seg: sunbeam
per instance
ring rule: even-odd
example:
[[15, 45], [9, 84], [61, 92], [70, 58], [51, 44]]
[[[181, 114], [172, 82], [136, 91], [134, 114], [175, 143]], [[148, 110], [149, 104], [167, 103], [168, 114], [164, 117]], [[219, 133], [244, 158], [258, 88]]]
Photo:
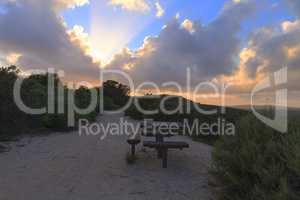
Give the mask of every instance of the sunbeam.
[[150, 12], [145, 13], [137, 12], [130, 12], [112, 6], [104, 0], [92, 0], [91, 3], [91, 22], [90, 20], [92, 48], [97, 52], [97, 56], [101, 58], [102, 62], [107, 62], [111, 58], [113, 54], [120, 50], [124, 47], [132, 40], [150, 23], [155, 19], [155, 15]]

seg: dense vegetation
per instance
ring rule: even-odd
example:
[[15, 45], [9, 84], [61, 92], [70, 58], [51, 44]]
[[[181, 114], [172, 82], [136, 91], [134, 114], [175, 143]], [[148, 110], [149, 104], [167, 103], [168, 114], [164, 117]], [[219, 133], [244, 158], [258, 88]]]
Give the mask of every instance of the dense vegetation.
[[[106, 110], [108, 110], [116, 108], [121, 107], [127, 104], [128, 100], [129, 100], [130, 88], [127, 86], [112, 80], [109, 80], [103, 83], [103, 89], [104, 97], [107, 99], [104, 99], [104, 103], [107, 105]], [[111, 104], [115, 106], [113, 108], [109, 108]], [[110, 101], [108, 102], [105, 101]]]
[[[14, 100], [13, 91], [15, 82], [20, 76], [20, 71], [14, 66], [6, 68], [0, 68], [0, 111], [0, 119], [1, 123], [0, 132], [0, 136], [12, 136], [36, 130], [42, 131], [47, 129], [50, 130], [64, 130], [68, 129], [67, 122], [67, 114], [66, 110], [68, 106], [66, 98], [64, 98], [64, 106], [65, 112], [59, 113], [57, 109], [58, 102], [57, 93], [54, 97], [54, 113], [49, 114], [49, 113], [33, 115], [25, 113], [18, 108]], [[48, 101], [48, 77], [53, 75], [55, 91], [60, 84], [64, 90], [64, 95], [68, 95], [68, 88], [62, 86], [62, 82], [58, 78], [56, 74], [39, 74], [37, 75], [32, 75], [23, 78], [23, 83], [21, 89], [21, 99], [27, 107], [34, 108], [40, 108], [47, 107]], [[77, 106], [82, 108], [86, 106], [89, 100], [90, 96], [88, 88], [81, 87], [75, 91], [75, 102]], [[94, 112], [84, 116], [76, 115], [76, 118], [82, 117], [92, 119], [96, 116]]]
[[[226, 111], [223, 115], [221, 111], [222, 107], [209, 105], [197, 104], [186, 99], [182, 97], [176, 96], [167, 96], [164, 95], [160, 96], [153, 96], [137, 97], [137, 101], [141, 108], [145, 110], [150, 111], [157, 110], [156, 114], [146, 114], [140, 111], [136, 106], [136, 104], [132, 104], [130, 108], [126, 112], [127, 115], [133, 118], [138, 120], [145, 119], [153, 119], [156, 121], [178, 122], [183, 123], [184, 121], [187, 121], [191, 128], [196, 118], [199, 122], [199, 124], [205, 123], [209, 124], [216, 123], [220, 119], [226, 119], [226, 121], [235, 124], [240, 118], [249, 114], [248, 111], [231, 108], [226, 108]], [[219, 137], [218, 135], [205, 135], [193, 132], [188, 134], [193, 137], [193, 139], [201, 141], [212, 145], [216, 142]], [[175, 110], [177, 112], [166, 114], [160, 109], [160, 105], [164, 98], [168, 97], [163, 103], [167, 111]], [[196, 106], [206, 111], [211, 111], [215, 110], [217, 112], [214, 114], [207, 115], [200, 112], [196, 109]], [[187, 109], [189, 106], [186, 104], [190, 104], [190, 110]]]
[[[253, 116], [251, 112], [226, 108], [226, 115], [202, 115], [193, 108], [191, 114], [182, 113], [184, 114], [175, 113], [171, 115], [163, 114], [160, 110], [158, 114], [150, 115], [146, 115], [138, 111], [134, 105], [126, 113], [136, 119], [153, 118], [158, 121], [179, 121], [185, 118], [191, 121], [198, 118], [202, 122], [208, 122], [216, 120], [217, 117], [222, 117], [229, 121], [234, 122], [236, 129], [236, 134], [233, 136], [206, 136], [197, 135], [196, 139], [214, 145], [212, 169], [213, 174], [222, 185], [222, 190], [220, 194], [220, 199], [225, 200], [259, 200], [263, 199], [268, 200], [295, 200], [300, 199], [300, 128], [299, 111], [294, 109], [289, 111], [289, 131], [285, 134], [280, 133], [265, 125]], [[158, 108], [162, 98], [153, 99], [145, 98], [140, 98], [139, 100], [141, 107], [147, 110]], [[172, 108], [178, 106], [178, 97], [174, 97], [167, 101], [167, 107]], [[219, 111], [221, 107], [202, 105], [198, 105], [205, 110], [217, 108]], [[261, 110], [266, 115], [272, 115], [272, 112]]]
[[[75, 122], [83, 118], [90, 120], [95, 120], [96, 116], [98, 115], [100, 103], [100, 92], [102, 88], [90, 88], [82, 87], [75, 89], [66, 88], [56, 74], [43, 74], [31, 75], [27, 77], [22, 77], [18, 68], [14, 66], [0, 68], [0, 120], [1, 124], [0, 129], [0, 140], [2, 139], [20, 134], [37, 132], [40, 133], [51, 131], [64, 131], [74, 127], [68, 127], [68, 109], [77, 110], [72, 107], [83, 109], [88, 107], [90, 103], [92, 90], [97, 93], [97, 107], [85, 115], [75, 112]], [[103, 84], [104, 92], [104, 108], [107, 110], [115, 109], [123, 105], [127, 101], [129, 91], [128, 87], [113, 81], [108, 81]], [[54, 112], [49, 112], [49, 110], [43, 114], [28, 114], [20, 110], [14, 100], [13, 90], [15, 82], [20, 77], [23, 81], [21, 89], [21, 99], [27, 107], [39, 109], [44, 107], [48, 108], [48, 98], [53, 99]], [[50, 76], [53, 78], [54, 94], [48, 93], [48, 79]], [[70, 105], [68, 98], [69, 93], [74, 96], [74, 104]], [[63, 88], [62, 97], [58, 98], [58, 87]], [[62, 110], [57, 107], [59, 103], [63, 106]]]
[[213, 157], [213, 171], [224, 187], [221, 195], [221, 199], [230, 200], [238, 200], [242, 199], [247, 200], [257, 199], [283, 200], [293, 200], [300, 199], [300, 130], [299, 125], [291, 125], [288, 133], [284, 134], [277, 132], [260, 122], [253, 116], [249, 115], [241, 120], [238, 124], [237, 133], [234, 137], [222, 137], [215, 146]]
[[[191, 135], [196, 139], [214, 145], [212, 172], [222, 184], [222, 191], [219, 199], [228, 200], [297, 200], [300, 196], [300, 129], [299, 110], [292, 109], [289, 113], [289, 131], [285, 134], [279, 133], [263, 124], [246, 110], [227, 108], [224, 114], [220, 112], [222, 108], [217, 106], [194, 104], [188, 100], [181, 97], [169, 97], [163, 102], [167, 111], [177, 111], [166, 115], [159, 107], [166, 96], [148, 96], [142, 97], [135, 97], [141, 108], [148, 111], [157, 109], [158, 113], [150, 114], [142, 113], [133, 103], [125, 113], [136, 120], [152, 118], [157, 121], [183, 122], [184, 119], [191, 123], [197, 119], [201, 122], [214, 123], [219, 117], [235, 124], [236, 131], [234, 136]], [[108, 81], [104, 83], [102, 88], [87, 88], [83, 87], [73, 90], [63, 86], [63, 84], [55, 74], [43, 74], [21, 77], [20, 72], [15, 66], [0, 69], [0, 140], [5, 136], [10, 136], [27, 132], [46, 130], [65, 130], [70, 128], [67, 124], [67, 112], [60, 113], [57, 106], [59, 99], [55, 92], [54, 99], [54, 112], [37, 115], [30, 115], [23, 112], [16, 106], [13, 95], [14, 83], [20, 76], [23, 80], [21, 95], [22, 99], [27, 106], [34, 108], [47, 107], [48, 97], [48, 77], [52, 76], [54, 80], [54, 87], [62, 86], [65, 94], [74, 93], [75, 105], [79, 108], [86, 108], [90, 102], [90, 94], [92, 90], [104, 94], [104, 109], [109, 110], [114, 110], [126, 104], [129, 99], [130, 88], [115, 81]], [[81, 118], [93, 120], [98, 114], [101, 101], [98, 97], [96, 108], [90, 113], [83, 115], [75, 114], [76, 121]], [[195, 105], [204, 110], [217, 110], [217, 114], [205, 115], [197, 111]], [[63, 98], [64, 110], [70, 106], [67, 98]], [[191, 109], [188, 113], [187, 104], [191, 103]]]

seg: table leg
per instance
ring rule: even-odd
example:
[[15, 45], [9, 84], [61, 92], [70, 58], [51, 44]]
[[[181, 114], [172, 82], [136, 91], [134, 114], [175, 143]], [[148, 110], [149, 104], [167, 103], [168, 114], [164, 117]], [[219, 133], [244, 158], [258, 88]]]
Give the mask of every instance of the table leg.
[[[164, 141], [163, 135], [159, 134], [157, 134], [156, 137], [156, 142], [161, 143], [165, 142]], [[163, 157], [163, 155], [162, 148], [158, 147], [160, 148], [157, 148], [157, 150], [158, 156], [157, 154], [158, 159], [162, 159]]]
[[162, 162], [163, 168], [167, 168], [167, 164], [168, 154], [168, 149], [167, 148], [163, 148], [162, 152], [163, 154], [163, 158]]
[[133, 157], [135, 154], [135, 145], [132, 145], [131, 148], [131, 153]]

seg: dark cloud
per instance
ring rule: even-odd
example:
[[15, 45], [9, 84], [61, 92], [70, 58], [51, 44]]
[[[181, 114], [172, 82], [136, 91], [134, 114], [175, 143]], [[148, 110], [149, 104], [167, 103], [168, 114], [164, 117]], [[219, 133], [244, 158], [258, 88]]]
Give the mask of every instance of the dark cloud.
[[50, 1], [24, 0], [2, 3], [5, 12], [0, 15], [0, 25], [1, 29], [0, 34], [0, 51], [2, 54], [17, 53], [22, 54], [18, 64], [24, 69], [31, 69], [35, 68], [39, 69], [54, 68], [64, 70], [68, 80], [77, 79], [94, 80], [98, 79], [98, 66], [92, 62], [92, 58], [85, 55], [84, 50], [77, 45], [71, 42], [70, 38], [63, 23], [63, 19], [59, 17], [57, 12], [61, 9], [74, 6], [75, 5], [80, 5], [85, 1], [48, 0]]
[[113, 61], [107, 66], [111, 68], [121, 68], [128, 65], [132, 69], [128, 71], [136, 81], [153, 81], [157, 83], [161, 83], [167, 81], [175, 81], [185, 85], [186, 71], [187, 67], [191, 68], [193, 78], [193, 82], [197, 82], [204, 81], [221, 74], [231, 74], [236, 68], [236, 63], [234, 58], [238, 57], [241, 47], [237, 34], [240, 30], [241, 24], [255, 9], [255, 5], [253, 1], [242, 1], [238, 3], [231, 2], [226, 4], [220, 15], [213, 21], [207, 25], [203, 25], [198, 22], [193, 22], [193, 32], [183, 27], [177, 18], [170, 21], [157, 37], [150, 37], [146, 39], [144, 44], [139, 50], [132, 52], [124, 51], [114, 57]]
[[295, 21], [293, 22], [284, 22], [282, 25], [283, 29], [278, 29], [278, 27], [268, 28], [263, 28], [259, 30], [250, 37], [250, 45], [246, 48], [250, 49], [256, 53], [256, 55], [248, 60], [246, 64], [247, 70], [249, 75], [253, 78], [260, 74], [269, 74], [279, 70], [284, 67], [288, 67], [288, 85], [289, 89], [294, 90], [299, 90], [300, 88], [298, 81], [300, 77], [300, 21]]

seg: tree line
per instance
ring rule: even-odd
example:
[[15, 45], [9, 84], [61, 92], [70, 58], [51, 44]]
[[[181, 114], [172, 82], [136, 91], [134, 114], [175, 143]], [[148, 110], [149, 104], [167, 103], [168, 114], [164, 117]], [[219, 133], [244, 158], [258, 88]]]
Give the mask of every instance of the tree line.
[[[67, 88], [56, 74], [51, 74], [47, 73], [43, 74], [37, 74], [26, 76], [22, 76], [20, 70], [15, 66], [11, 66], [7, 67], [0, 67], [0, 139], [27, 133], [54, 131], [66, 131], [75, 127], [68, 127], [68, 119], [67, 110], [70, 105], [69, 104], [67, 96], [70, 91], [74, 94], [74, 105], [78, 108], [82, 108], [83, 109], [89, 106], [91, 99], [91, 92], [92, 90], [97, 93], [97, 105], [91, 112], [84, 114], [75, 113], [75, 121], [84, 118], [92, 121], [96, 119], [100, 109], [100, 92], [103, 92], [104, 96], [103, 103], [105, 110], [111, 110], [116, 109], [124, 105], [128, 101], [130, 90], [127, 86], [112, 80], [105, 81], [102, 87], [89, 88], [82, 86], [76, 89]], [[62, 103], [57, 101], [62, 101], [57, 96], [57, 92], [54, 93], [52, 99], [54, 99], [54, 112], [47, 112], [43, 114], [34, 115], [23, 112], [17, 105], [14, 99], [14, 89], [15, 83], [18, 79], [22, 79], [22, 85], [20, 89], [20, 97], [25, 105], [30, 108], [40, 108], [47, 107], [49, 96], [48, 90], [49, 84], [48, 78], [51, 77], [54, 82], [54, 91], [58, 90], [56, 88], [61, 87], [65, 96]], [[63, 103], [64, 112], [58, 112], [58, 104]]]

